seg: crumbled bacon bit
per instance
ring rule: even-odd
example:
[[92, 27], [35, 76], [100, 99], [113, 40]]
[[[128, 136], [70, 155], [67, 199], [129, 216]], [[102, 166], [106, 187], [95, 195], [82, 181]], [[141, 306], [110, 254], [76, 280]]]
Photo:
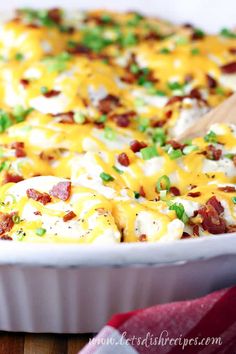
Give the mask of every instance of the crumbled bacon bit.
[[183, 96], [174, 96], [170, 98], [166, 104], [166, 106], [173, 104], [177, 102], [182, 102], [183, 98]]
[[22, 79], [21, 78], [20, 83], [24, 88], [27, 88], [30, 82], [30, 81], [26, 79]]
[[[166, 119], [162, 119], [162, 120], [153, 121], [151, 122], [151, 126], [155, 128], [156, 127], [162, 127], [166, 124], [167, 120]], [[172, 111], [169, 111], [165, 113], [168, 114], [166, 113], [171, 112], [171, 116], [172, 115]]]
[[0, 236], [0, 240], [7, 240], [11, 241], [14, 239], [8, 235], [5, 234], [5, 235]]
[[168, 144], [172, 146], [174, 150], [175, 149], [179, 149], [181, 150], [186, 146], [180, 143], [175, 140], [170, 140], [165, 143]]
[[139, 237], [139, 242], [146, 242], [147, 240], [147, 235], [145, 234], [141, 234]]
[[157, 32], [151, 31], [146, 35], [145, 35], [144, 39], [147, 40], [160, 40], [162, 38]]
[[181, 237], [181, 239], [191, 238], [191, 235], [189, 233], [185, 232], [184, 231]]
[[194, 198], [195, 198], [200, 196], [201, 194], [199, 191], [197, 192], [190, 192], [186, 195]]
[[226, 74], [232, 74], [236, 73], [236, 62], [231, 62], [222, 66], [221, 67], [221, 71]]
[[173, 111], [171, 110], [169, 110], [165, 112], [165, 115], [167, 119], [170, 119], [173, 113]]
[[58, 8], [53, 8], [49, 10], [48, 13], [48, 17], [53, 21], [58, 24], [60, 24], [62, 19], [61, 16], [61, 10]]
[[54, 156], [50, 155], [49, 155], [44, 151], [42, 151], [39, 155], [40, 159], [44, 160], [45, 161], [50, 161], [54, 159]]
[[212, 196], [207, 202], [206, 204], [209, 205], [211, 205], [217, 212], [219, 214], [223, 213], [224, 209], [223, 207], [216, 197], [217, 196]]
[[95, 121], [94, 124], [97, 129], [102, 129], [106, 126], [105, 125], [103, 122], [99, 122]]
[[71, 48], [67, 48], [69, 49], [67, 50], [70, 54], [81, 55], [79, 54], [83, 55], [87, 55], [91, 54], [91, 50], [87, 47], [83, 45], [78, 43], [79, 44], [75, 44], [77, 45]]
[[229, 52], [232, 54], [236, 54], [236, 48], [232, 47], [233, 48], [229, 48]]
[[194, 31], [191, 37], [192, 40], [199, 40], [203, 39], [205, 35], [203, 33], [199, 32], [198, 32], [194, 30]]
[[111, 94], [108, 95], [99, 101], [99, 103], [98, 107], [99, 111], [103, 114], [107, 114], [113, 110], [120, 105], [120, 102], [119, 97], [115, 96]]
[[227, 233], [231, 233], [236, 232], [236, 225], [228, 225], [227, 228]]
[[222, 150], [220, 149], [215, 148], [213, 145], [209, 145], [207, 148], [206, 155], [207, 158], [213, 160], [217, 161], [221, 158], [222, 154]]
[[209, 88], [213, 89], [217, 87], [217, 82], [213, 77], [208, 74], [206, 76], [207, 84]]
[[176, 196], [180, 196], [180, 191], [177, 187], [173, 186], [171, 186], [169, 190], [172, 195]]
[[194, 98], [200, 100], [202, 99], [202, 96], [200, 91], [196, 88], [195, 88], [191, 90], [189, 96], [190, 98]]
[[118, 162], [122, 165], [127, 167], [128, 165], [129, 167], [130, 161], [128, 155], [126, 153], [122, 153], [120, 154], [119, 154], [118, 158]]
[[218, 187], [219, 190], [227, 193], [231, 193], [236, 191], [236, 188], [233, 186], [226, 186], [222, 187]]
[[59, 118], [59, 123], [70, 124], [76, 123], [74, 121], [74, 113], [71, 111], [69, 112], [54, 114], [53, 117]]
[[66, 222], [76, 217], [76, 214], [72, 211], [69, 212], [63, 216], [63, 221]]
[[126, 128], [127, 127], [130, 125], [130, 115], [127, 113], [123, 113], [125, 114], [121, 114], [113, 115], [112, 117], [115, 122], [116, 122], [117, 126]]
[[41, 217], [42, 213], [39, 211], [35, 211], [34, 214], [36, 215], [40, 215]]
[[57, 96], [61, 93], [61, 91], [55, 90], [51, 90], [47, 92], [42, 95], [47, 98], [51, 98]]
[[10, 231], [14, 225], [14, 223], [12, 219], [12, 215], [10, 214], [8, 214], [0, 213], [0, 235], [4, 235], [3, 234]]
[[194, 225], [192, 231], [193, 229], [193, 235], [195, 236], [199, 236], [199, 225]]
[[146, 196], [146, 194], [144, 189], [142, 185], [139, 190], [140, 197], [141, 195], [144, 199]]
[[71, 182], [66, 181], [64, 182], [59, 182], [58, 184], [54, 185], [51, 191], [49, 192], [50, 194], [51, 195], [64, 201], [68, 200], [70, 196], [71, 192]]
[[148, 146], [147, 145], [147, 144], [141, 141], [141, 142], [137, 140], [135, 140], [130, 143], [130, 148], [134, 153], [138, 152], [142, 149]]
[[25, 157], [26, 155], [24, 148], [24, 142], [15, 142], [11, 144], [10, 147], [11, 149], [15, 149], [15, 156], [19, 158], [20, 157]]
[[4, 175], [3, 182], [3, 184], [10, 183], [17, 183], [24, 180], [24, 178], [22, 176], [9, 173], [10, 172], [6, 172]]
[[213, 234], [218, 234], [225, 233], [227, 229], [226, 223], [224, 219], [219, 215], [215, 208], [210, 204], [209, 204], [198, 210], [199, 215], [203, 216], [202, 217], [202, 225], [203, 229]]
[[26, 190], [26, 195], [27, 193], [28, 198], [32, 199], [41, 203], [44, 205], [51, 202], [51, 198], [49, 194], [47, 193], [42, 193], [32, 188]]

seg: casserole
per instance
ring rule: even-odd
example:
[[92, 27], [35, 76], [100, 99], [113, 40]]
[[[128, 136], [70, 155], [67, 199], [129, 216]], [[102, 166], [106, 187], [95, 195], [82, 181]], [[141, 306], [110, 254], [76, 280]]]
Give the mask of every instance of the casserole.
[[[235, 261], [233, 249], [233, 234], [229, 235], [221, 235], [225, 247], [222, 251], [222, 242], [216, 235], [211, 239], [183, 240], [184, 243], [140, 245], [114, 245], [110, 248], [106, 246], [102, 248], [90, 248], [73, 245], [49, 245], [13, 244], [4, 243], [1, 249], [1, 296], [3, 307], [3, 312], [1, 328], [11, 330], [65, 332], [78, 332], [97, 331], [101, 325], [114, 312], [125, 311], [161, 302], [198, 296], [216, 288], [232, 284], [235, 280], [235, 274], [230, 270]], [[13, 291], [16, 295], [9, 306], [7, 302]], [[164, 283], [168, 273], [169, 282], [160, 290], [160, 284]], [[24, 294], [25, 303], [22, 307], [22, 294]], [[96, 290], [96, 299], [92, 296], [94, 291], [93, 286]], [[199, 274], [205, 274], [204, 280], [198, 276]], [[140, 287], [145, 290], [139, 292]]]

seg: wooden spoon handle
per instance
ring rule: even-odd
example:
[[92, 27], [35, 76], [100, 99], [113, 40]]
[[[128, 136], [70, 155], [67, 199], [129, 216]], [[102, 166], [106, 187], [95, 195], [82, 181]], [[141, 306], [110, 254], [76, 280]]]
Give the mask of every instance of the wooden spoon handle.
[[217, 123], [236, 123], [236, 93], [235, 93], [218, 106], [210, 111], [199, 119], [181, 135], [176, 138], [182, 141], [194, 138], [194, 137], [199, 136], [205, 135], [210, 125]]

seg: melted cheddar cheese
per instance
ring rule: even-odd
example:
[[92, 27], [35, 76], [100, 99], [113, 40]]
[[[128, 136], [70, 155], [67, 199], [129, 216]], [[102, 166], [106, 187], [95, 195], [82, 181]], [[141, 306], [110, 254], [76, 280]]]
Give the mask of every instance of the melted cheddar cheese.
[[211, 127], [207, 134], [182, 144], [176, 139], [189, 125], [196, 124], [199, 117], [231, 95], [236, 89], [236, 33], [224, 28], [219, 35], [209, 35], [194, 26], [177, 26], [160, 19], [145, 17], [135, 12], [120, 13], [97, 10], [89, 12], [67, 12], [59, 9], [43, 10], [22, 9], [17, 11], [14, 17], [0, 25], [0, 239], [28, 242], [91, 243], [152, 242], [235, 232], [236, 209], [236, 126], [217, 124]]

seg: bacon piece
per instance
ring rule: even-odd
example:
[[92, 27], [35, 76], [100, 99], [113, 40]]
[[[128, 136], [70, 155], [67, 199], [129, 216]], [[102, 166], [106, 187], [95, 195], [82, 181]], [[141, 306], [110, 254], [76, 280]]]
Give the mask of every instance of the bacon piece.
[[132, 118], [135, 114], [135, 112], [129, 112], [121, 114], [116, 114], [111, 117], [115, 122], [116, 122], [117, 126], [124, 127], [128, 127], [130, 124], [130, 118]]
[[227, 229], [226, 223], [224, 219], [220, 216], [219, 215], [215, 208], [210, 204], [209, 204], [197, 211], [202, 216], [203, 220], [202, 221], [202, 225], [203, 229], [213, 234], [218, 234], [225, 233]]
[[172, 146], [174, 150], [175, 149], [179, 149], [181, 150], [186, 146], [180, 143], [175, 140], [170, 140], [165, 143], [168, 144]]
[[127, 165], [128, 167], [130, 163], [128, 155], [126, 153], [122, 153], [120, 154], [119, 154], [118, 158], [118, 162], [122, 165], [127, 167]]
[[147, 240], [147, 235], [145, 234], [141, 234], [139, 237], [139, 242], [146, 242]]
[[14, 239], [8, 235], [5, 234], [5, 235], [0, 236], [0, 240], [7, 240], [11, 241]]
[[191, 238], [191, 235], [189, 233], [185, 232], [184, 231], [181, 237], [181, 239]]
[[144, 199], [146, 196], [146, 194], [144, 189], [142, 185], [139, 190], [140, 197], [141, 195]]
[[76, 218], [76, 214], [72, 211], [69, 212], [63, 216], [63, 221], [66, 222], [74, 218], [75, 216]]
[[222, 187], [218, 187], [219, 190], [227, 193], [231, 193], [236, 191], [236, 188], [233, 186], [226, 186]]
[[212, 89], [217, 87], [217, 82], [213, 77], [208, 74], [206, 74], [206, 78], [208, 87]]
[[197, 192], [190, 192], [186, 195], [194, 198], [196, 197], [199, 197], [201, 194], [199, 191]]
[[34, 214], [36, 215], [40, 215], [41, 217], [42, 213], [39, 211], [35, 211]]
[[[151, 122], [151, 126], [155, 128], [156, 127], [162, 127], [166, 124], [167, 120], [165, 119], [161, 119], [163, 120], [153, 121]], [[168, 111], [168, 112], [165, 113], [166, 117], [169, 118], [171, 118], [167, 116], [167, 114], [169, 112], [171, 113], [170, 117], [172, 115], [172, 111]]]
[[193, 235], [195, 236], [199, 236], [199, 225], [196, 225], [196, 223], [193, 227]]
[[61, 14], [61, 10], [58, 8], [53, 8], [49, 10], [48, 13], [48, 17], [53, 21], [58, 24], [60, 24], [62, 19]]
[[105, 126], [106, 125], [102, 122], [94, 122], [95, 127], [98, 129], [103, 129]]
[[85, 55], [87, 56], [91, 54], [91, 50], [87, 47], [79, 43], [77, 44], [73, 47], [72, 48], [68, 48], [68, 50], [67, 51], [71, 54], [79, 55], [80, 54]]
[[177, 187], [173, 186], [171, 186], [169, 190], [170, 191], [172, 195], [176, 196], [180, 196], [180, 194], [181, 194], [179, 189]]
[[3, 184], [10, 183], [17, 183], [24, 180], [24, 178], [22, 176], [9, 173], [10, 172], [6, 172], [4, 175], [3, 182]]
[[68, 124], [73, 124], [75, 123], [74, 118], [74, 114], [71, 110], [70, 112], [60, 113], [53, 115], [53, 117], [59, 118], [59, 123]]
[[221, 158], [222, 154], [222, 150], [220, 149], [216, 149], [213, 145], [209, 145], [207, 148], [206, 155], [207, 158], [213, 160], [217, 161]]
[[51, 90], [47, 92], [42, 95], [47, 98], [51, 98], [57, 96], [61, 93], [61, 91], [55, 90]]
[[134, 153], [138, 152], [142, 149], [148, 146], [147, 145], [147, 144], [141, 141], [141, 142], [137, 140], [135, 140], [130, 143], [130, 148]]
[[32, 199], [41, 203], [44, 205], [51, 202], [51, 198], [49, 194], [47, 193], [42, 193], [32, 188], [26, 190], [26, 195], [27, 193], [28, 198]]
[[120, 105], [120, 101], [119, 98], [111, 94], [109, 94], [104, 98], [99, 101], [99, 103], [98, 107], [99, 111], [103, 114], [107, 114], [113, 110]]
[[183, 96], [174, 96], [170, 98], [166, 104], [166, 106], [173, 104], [177, 102], [182, 102], [184, 98]]
[[10, 214], [5, 213], [0, 213], [0, 235], [4, 235], [3, 234], [10, 231], [14, 225], [14, 223], [12, 219], [12, 215]]
[[232, 62], [231, 62], [222, 66], [221, 65], [221, 69], [222, 73], [227, 74], [232, 74], [236, 73], [236, 61]]
[[191, 90], [189, 96], [190, 98], [194, 98], [200, 100], [202, 99], [202, 96], [200, 92], [197, 88], [195, 88]]
[[173, 111], [171, 110], [169, 110], [165, 112], [165, 115], [167, 119], [170, 119], [173, 113]]
[[66, 181], [64, 182], [59, 182], [58, 184], [54, 185], [52, 189], [49, 193], [51, 195], [55, 197], [64, 201], [68, 200], [70, 196], [71, 192], [71, 182]]
[[236, 48], [235, 47], [231, 47], [230, 49], [229, 47], [229, 52], [232, 54], [236, 54]]
[[22, 79], [21, 78], [20, 83], [24, 88], [27, 88], [30, 82], [30, 81], [26, 79]]
[[147, 35], [145, 35], [144, 39], [147, 40], [161, 40], [162, 38], [159, 34], [154, 31], [150, 31]]
[[11, 149], [15, 149], [15, 156], [18, 157], [25, 157], [26, 155], [25, 151], [24, 150], [24, 142], [15, 142], [10, 145]]
[[216, 197], [217, 196], [212, 196], [207, 202], [206, 204], [209, 205], [211, 205], [217, 212], [219, 214], [223, 213], [224, 209], [223, 207]]

